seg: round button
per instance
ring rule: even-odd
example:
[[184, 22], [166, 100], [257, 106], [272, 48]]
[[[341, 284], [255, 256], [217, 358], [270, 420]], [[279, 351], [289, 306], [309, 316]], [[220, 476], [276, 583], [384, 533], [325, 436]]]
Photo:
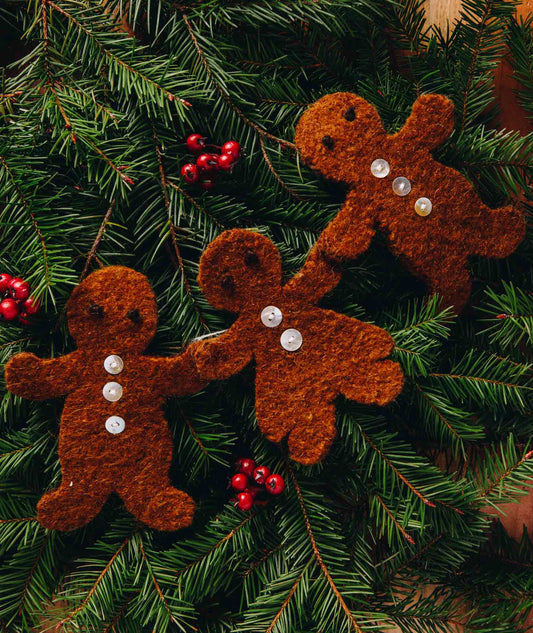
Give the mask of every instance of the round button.
[[123, 418], [119, 416], [110, 416], [105, 423], [105, 427], [108, 432], [112, 434], [118, 434], [124, 431], [125, 427], [125, 422]]
[[301, 333], [297, 329], [289, 328], [283, 332], [280, 338], [280, 341], [283, 348], [288, 351], [296, 351], [301, 347], [303, 340]]
[[275, 306], [267, 306], [262, 310], [261, 315], [261, 320], [264, 326], [272, 328], [277, 327], [282, 321], [283, 315], [280, 309]]
[[431, 213], [432, 209], [432, 203], [428, 198], [422, 197], [417, 200], [414, 205], [415, 211], [418, 215], [423, 217], [427, 216]]
[[373, 175], [378, 178], [385, 178], [390, 172], [390, 164], [385, 160], [380, 158], [373, 161], [370, 168]]
[[104, 363], [104, 367], [107, 372], [114, 375], [121, 373], [123, 369], [124, 365], [123, 361], [120, 356], [116, 355], [110, 355], [105, 359]]
[[401, 196], [405, 196], [409, 194], [411, 190], [411, 183], [407, 178], [403, 177], [398, 177], [393, 180], [392, 187], [395, 194]]
[[105, 399], [111, 402], [118, 401], [122, 397], [123, 391], [122, 387], [119, 383], [115, 382], [109, 382], [104, 385], [102, 392]]

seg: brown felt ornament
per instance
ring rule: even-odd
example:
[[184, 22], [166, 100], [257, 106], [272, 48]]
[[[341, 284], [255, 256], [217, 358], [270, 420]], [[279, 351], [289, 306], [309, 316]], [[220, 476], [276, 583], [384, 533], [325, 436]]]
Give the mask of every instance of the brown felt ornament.
[[425, 281], [430, 291], [438, 293], [459, 312], [469, 298], [471, 282], [467, 267], [467, 258], [474, 255], [496, 258], [506, 257], [514, 251], [524, 236], [525, 228], [523, 214], [513, 206], [492, 209], [483, 204], [471, 185], [459, 172], [436, 161], [430, 153], [450, 136], [454, 123], [454, 110], [452, 102], [440, 95], [423, 95], [415, 101], [410, 115], [401, 130], [392, 136], [387, 134], [375, 108], [361, 97], [350, 93], [334, 93], [321, 98], [304, 113], [297, 125], [295, 141], [299, 151], [306, 163], [329, 179], [346, 184], [349, 189], [344, 205], [316, 243], [316, 248], [339, 260], [356, 257], [368, 248], [376, 229], [380, 229], [386, 235], [392, 252], [404, 260], [411, 272]]
[[71, 530], [84, 525], [94, 517], [112, 492], [118, 493], [131, 513], [148, 525], [159, 530], [173, 531], [191, 524], [195, 504], [187, 494], [171, 486], [168, 474], [172, 457], [173, 442], [163, 411], [164, 397], [184, 395], [200, 390], [205, 384], [197, 373], [189, 351], [174, 357], [151, 357], [142, 355], [157, 330], [157, 308], [154, 294], [145, 276], [127, 267], [113, 266], [95, 271], [74, 290], [66, 305], [69, 331], [77, 343], [77, 350], [59, 358], [44, 361], [30, 353], [21, 353], [11, 358], [6, 367], [6, 385], [11, 392], [25, 398], [40, 400], [67, 395], [59, 430], [59, 456], [63, 473], [60, 487], [44, 495], [37, 505], [37, 518], [43, 526], [50, 529]]
[[388, 333], [377, 327], [316, 306], [317, 301], [340, 279], [340, 270], [317, 250], [312, 251], [303, 269], [283, 286], [280, 254], [274, 244], [262, 234], [235, 228], [223, 233], [209, 245], [200, 260], [199, 282], [207, 298], [214, 307], [239, 314], [236, 322], [220, 337], [195, 343], [191, 350], [200, 374], [206, 379], [225, 379], [238, 372], [254, 358], [256, 362], [256, 414], [260, 429], [270, 441], [279, 442], [287, 435], [290, 457], [303, 464], [315, 464], [326, 455], [335, 436], [335, 398], [340, 394], [359, 403], [384, 405], [393, 400], [402, 388], [403, 376], [398, 364], [386, 359], [393, 347], [393, 340]]

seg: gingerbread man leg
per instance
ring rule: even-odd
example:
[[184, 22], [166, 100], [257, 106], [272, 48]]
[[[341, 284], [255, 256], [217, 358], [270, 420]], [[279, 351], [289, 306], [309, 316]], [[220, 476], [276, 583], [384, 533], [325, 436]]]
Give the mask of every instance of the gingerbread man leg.
[[409, 262], [414, 274], [424, 279], [430, 292], [439, 294], [443, 300], [445, 306], [453, 306], [456, 313], [460, 312], [468, 300], [471, 292], [472, 283], [470, 278], [466, 256], [458, 256], [454, 257], [445, 251], [439, 254], [428, 252], [423, 261]]
[[81, 478], [79, 472], [73, 473], [63, 471], [63, 478], [60, 487], [44, 495], [37, 505], [37, 517], [42, 526], [49, 529], [68, 531], [76, 529], [90, 522], [99, 512], [112, 490], [108, 484], [99, 481], [98, 473], [85, 469]]
[[172, 458], [173, 443], [167, 426], [154, 435], [154, 441], [146, 437], [146, 449], [142, 455], [135, 455], [132, 469], [136, 470], [127, 469], [124, 477], [116, 482], [115, 488], [122, 499], [127, 509], [137, 518], [152, 528], [163, 531], [174, 531], [190, 525], [193, 519], [195, 504], [192, 498], [184, 492], [173, 487], [170, 482], [168, 474]]
[[404, 381], [403, 373], [399, 364], [389, 360], [381, 361], [358, 366], [349, 376], [345, 375], [339, 377], [339, 387], [342, 394], [348, 399], [358, 403], [370, 405], [375, 404], [382, 406], [390, 402], [401, 392]]
[[320, 462], [327, 454], [336, 436], [335, 417], [335, 407], [333, 402], [319, 399], [307, 400], [293, 419], [294, 426], [289, 435], [288, 442], [290, 459], [305, 465], [310, 465]]

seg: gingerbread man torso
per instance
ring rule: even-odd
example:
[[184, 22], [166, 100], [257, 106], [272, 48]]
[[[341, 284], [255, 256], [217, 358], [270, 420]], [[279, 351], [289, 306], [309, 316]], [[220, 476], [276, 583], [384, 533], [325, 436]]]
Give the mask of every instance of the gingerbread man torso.
[[117, 473], [111, 472], [135, 460], [142, 460], [144, 456], [155, 450], [161, 437], [171, 436], [163, 414], [164, 397], [158, 389], [153, 360], [143, 355], [123, 353], [117, 354], [115, 349], [86, 353], [82, 351], [76, 352], [80, 387], [67, 396], [63, 412], [60, 433], [60, 440], [65, 465], [69, 460], [69, 446], [73, 447], [76, 461], [80, 459], [79, 445], [90, 442], [93, 450], [97, 450], [99, 454], [110, 453], [106, 467], [109, 471], [110, 482], [115, 479]]

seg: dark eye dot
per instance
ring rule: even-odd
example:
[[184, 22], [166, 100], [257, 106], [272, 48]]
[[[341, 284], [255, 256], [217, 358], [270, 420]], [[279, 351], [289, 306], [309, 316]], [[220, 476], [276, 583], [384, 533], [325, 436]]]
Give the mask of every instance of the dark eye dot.
[[322, 138], [322, 144], [328, 149], [332, 149], [334, 145], [334, 140], [328, 135], [327, 135]]
[[355, 118], [355, 111], [353, 107], [351, 107], [347, 110], [346, 110], [343, 116], [348, 121], [353, 121]]
[[228, 275], [228, 276], [223, 277], [221, 281], [221, 285], [224, 291], [231, 292], [234, 290], [234, 286], [235, 286], [233, 277]]
[[90, 316], [96, 317], [99, 318], [103, 318], [104, 314], [104, 310], [102, 306], [92, 303], [88, 308], [88, 312]]
[[137, 324], [141, 323], [142, 319], [140, 313], [138, 309], [133, 309], [129, 311], [128, 310], [127, 316], [133, 323]]
[[252, 251], [248, 251], [246, 254], [244, 259], [247, 266], [257, 266], [259, 263], [259, 259], [256, 253]]

